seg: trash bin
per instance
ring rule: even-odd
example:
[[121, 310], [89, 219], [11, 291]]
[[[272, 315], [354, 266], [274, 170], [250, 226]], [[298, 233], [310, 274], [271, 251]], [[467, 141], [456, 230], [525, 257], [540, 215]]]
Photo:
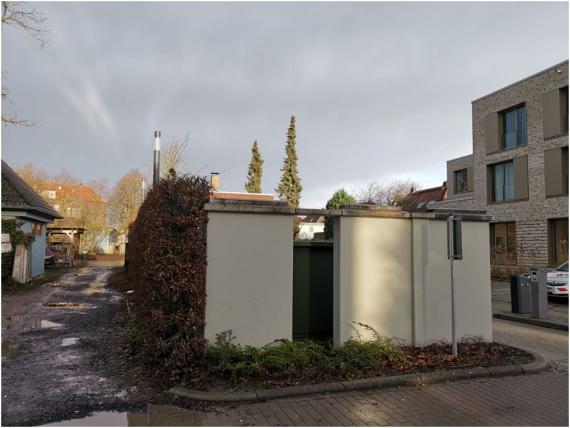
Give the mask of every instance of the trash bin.
[[531, 309], [532, 317], [537, 318], [542, 318], [546, 316], [548, 304], [547, 276], [545, 271], [540, 269], [530, 269]]
[[531, 301], [530, 278], [526, 276], [521, 275], [519, 276], [511, 276], [511, 300], [512, 312], [515, 313], [526, 314], [531, 313]]

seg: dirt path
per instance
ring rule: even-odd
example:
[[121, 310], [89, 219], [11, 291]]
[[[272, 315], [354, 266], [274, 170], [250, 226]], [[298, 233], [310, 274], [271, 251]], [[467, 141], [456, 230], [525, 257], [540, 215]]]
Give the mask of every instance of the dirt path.
[[63, 286], [57, 287], [42, 286], [34, 289], [7, 293], [2, 296], [2, 425], [31, 425], [86, 415], [93, 410], [112, 409], [127, 409], [136, 399], [137, 389], [126, 376], [116, 375], [118, 362], [116, 341], [117, 331], [122, 327], [117, 324], [116, 315], [123, 304], [121, 296], [106, 286], [106, 278], [110, 275], [113, 262], [92, 264], [65, 275], [57, 282]]

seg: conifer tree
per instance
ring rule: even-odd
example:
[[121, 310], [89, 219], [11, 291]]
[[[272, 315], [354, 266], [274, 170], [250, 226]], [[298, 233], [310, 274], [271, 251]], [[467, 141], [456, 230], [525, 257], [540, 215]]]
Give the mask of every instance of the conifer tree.
[[290, 124], [287, 135], [286, 154], [281, 170], [283, 174], [280, 182], [276, 190], [280, 198], [286, 198], [291, 206], [295, 207], [299, 206], [302, 188], [300, 177], [298, 175], [297, 163], [296, 144], [295, 116], [291, 116]]
[[263, 166], [264, 161], [261, 157], [258, 147], [257, 141], [254, 142], [252, 149], [252, 154], [248, 170], [247, 181], [245, 185], [245, 190], [250, 193], [261, 193], [261, 182], [262, 178]]
[[[356, 204], [356, 199], [342, 188], [335, 192], [331, 198], [327, 201], [326, 205], [326, 209], [339, 209], [347, 205], [351, 205]], [[334, 228], [333, 217], [325, 216], [325, 222], [324, 233], [325, 239], [329, 240], [334, 238], [333, 233]]]

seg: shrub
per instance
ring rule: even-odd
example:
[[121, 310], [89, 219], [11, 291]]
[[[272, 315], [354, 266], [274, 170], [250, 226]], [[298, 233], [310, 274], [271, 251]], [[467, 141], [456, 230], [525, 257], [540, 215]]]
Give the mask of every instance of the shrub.
[[210, 187], [206, 178], [185, 175], [177, 176], [172, 170], [170, 175], [150, 190], [129, 232], [129, 275], [134, 291], [134, 308], [137, 325], [137, 343], [141, 348], [144, 360], [171, 375], [191, 374], [197, 370], [195, 363], [203, 357], [204, 347], [205, 301], [206, 297], [205, 284], [207, 257], [206, 253], [205, 230], [207, 218], [204, 207], [210, 196]]
[[355, 376], [375, 372], [387, 366], [392, 366], [405, 361], [406, 355], [389, 339], [377, 336], [372, 340], [352, 339], [340, 346], [333, 346], [309, 340], [299, 341], [280, 340], [262, 347], [242, 346], [234, 342], [235, 338], [230, 330], [217, 335], [216, 343], [208, 346], [206, 351], [205, 372], [207, 376], [226, 378], [235, 383], [242, 380], [264, 379], [269, 381], [316, 380], [325, 380], [333, 377], [346, 376]]

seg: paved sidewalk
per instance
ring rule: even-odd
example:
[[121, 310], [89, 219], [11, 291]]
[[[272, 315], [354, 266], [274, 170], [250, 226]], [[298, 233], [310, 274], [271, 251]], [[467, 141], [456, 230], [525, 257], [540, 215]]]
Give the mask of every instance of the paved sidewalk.
[[[512, 314], [511, 309], [510, 282], [505, 281], [496, 281], [492, 281], [492, 307], [493, 313], [512, 315], [523, 318], [532, 319], [531, 315], [523, 314]], [[549, 298], [547, 316], [540, 320], [548, 321], [568, 326], [568, 299], [560, 298]]]

